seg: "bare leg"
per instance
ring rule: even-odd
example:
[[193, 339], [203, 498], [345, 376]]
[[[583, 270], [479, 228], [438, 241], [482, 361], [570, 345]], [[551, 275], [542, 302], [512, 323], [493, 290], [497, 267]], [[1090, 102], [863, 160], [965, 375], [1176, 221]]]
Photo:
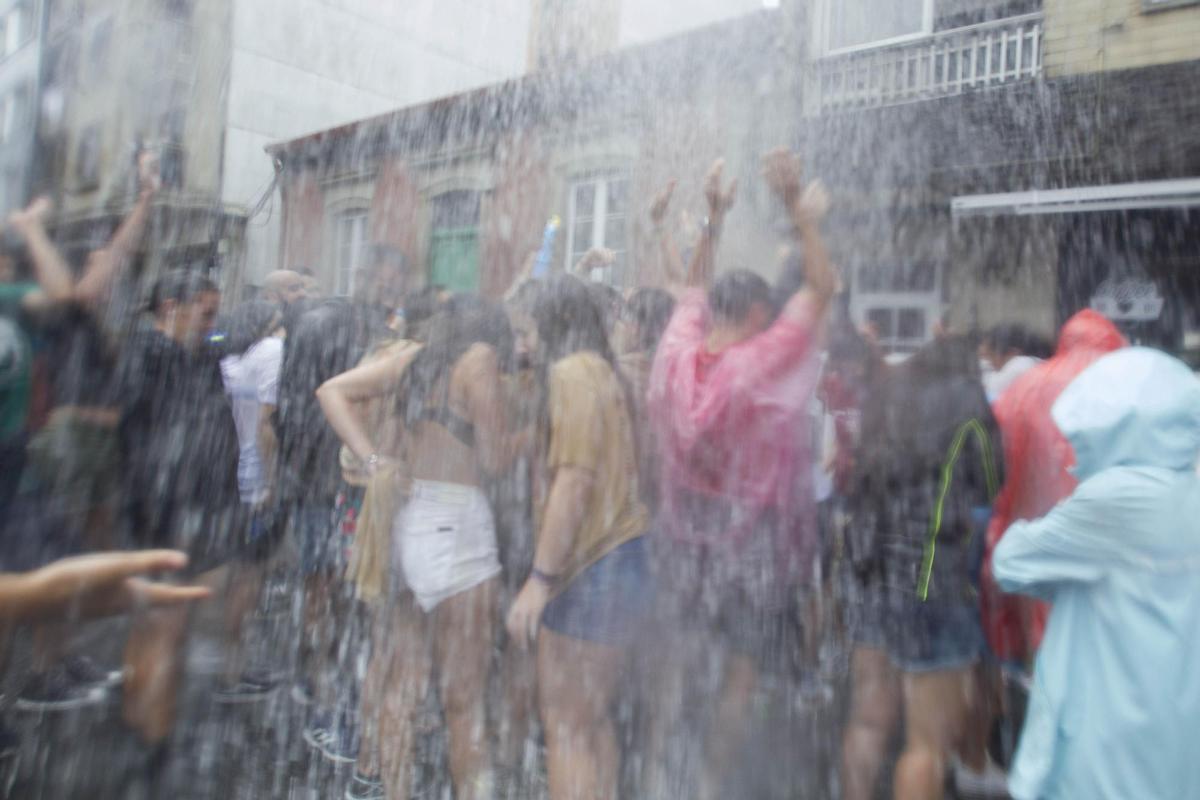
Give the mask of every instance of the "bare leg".
[[415, 731], [416, 714], [427, 694], [432, 663], [428, 643], [427, 620], [409, 594], [396, 601], [396, 606], [392, 611], [386, 637], [380, 641], [380, 657], [390, 654], [390, 662], [379, 712], [379, 751], [381, 772], [390, 800], [408, 800], [412, 778], [411, 772]]
[[368, 612], [372, 617], [371, 654], [363, 684], [360, 708], [360, 746], [356, 770], [364, 776], [377, 776], [381, 774], [380, 746], [380, 730], [381, 710], [387, 694], [387, 683], [393, 660], [393, 644], [388, 626], [391, 617], [382, 607], [371, 607]]
[[902, 699], [900, 675], [891, 664], [885, 651], [876, 648], [856, 647], [852, 657], [852, 683], [850, 712], [843, 738], [841, 769], [842, 796], [844, 800], [871, 800], [875, 795], [875, 789], [889, 742], [899, 720]]
[[750, 658], [733, 654], [726, 665], [723, 686], [709, 734], [699, 796], [703, 800], [715, 800], [721, 796], [722, 783], [745, 741], [748, 731], [748, 713], [758, 681], [758, 670]]
[[987, 749], [993, 722], [1003, 705], [1003, 689], [999, 670], [982, 664], [976, 667], [976, 694], [971, 706], [965, 734], [958, 750], [958, 754], [964, 765], [976, 772], [982, 772], [987, 768], [988, 760]]
[[499, 589], [499, 578], [495, 578], [444, 601], [434, 611], [434, 648], [440, 682], [441, 699], [449, 733], [449, 764], [456, 797], [460, 800], [489, 800], [493, 795], [492, 769], [485, 696], [491, 658], [494, 622]]
[[533, 653], [519, 647], [510, 637], [505, 648], [502, 668], [503, 706], [499, 728], [497, 758], [502, 766], [512, 771], [522, 768], [521, 763], [535, 708], [536, 696], [536, 659]]
[[190, 609], [173, 608], [147, 611], [134, 620], [125, 649], [126, 680], [123, 697], [124, 720], [149, 744], [158, 744], [168, 737], [173, 726], [183, 669], [185, 640], [190, 619]]
[[626, 654], [624, 649], [561, 636], [543, 628], [538, 637], [538, 686], [541, 715], [546, 734], [550, 800], [614, 800], [617, 796], [619, 754], [615, 729], [610, 710]]
[[236, 564], [229, 567], [223, 595], [225, 604], [224, 613], [224, 623], [227, 655], [224, 679], [230, 683], [236, 682], [245, 670], [242, 634], [246, 618], [257, 608], [265, 576], [264, 566], [257, 564]]
[[897, 765], [893, 786], [895, 800], [942, 800], [947, 756], [962, 741], [974, 695], [974, 674], [972, 666], [964, 669], [922, 673], [908, 673], [903, 678], [906, 727], [906, 742], [904, 751]]

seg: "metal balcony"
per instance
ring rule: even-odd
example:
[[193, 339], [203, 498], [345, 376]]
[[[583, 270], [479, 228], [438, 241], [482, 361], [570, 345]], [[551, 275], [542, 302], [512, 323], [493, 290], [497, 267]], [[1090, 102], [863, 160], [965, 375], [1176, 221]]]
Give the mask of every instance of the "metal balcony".
[[938, 32], [919, 40], [828, 55], [813, 61], [807, 86], [815, 104], [807, 107], [821, 113], [891, 105], [959, 94], [1036, 78], [1041, 74], [1043, 18], [1041, 12]]

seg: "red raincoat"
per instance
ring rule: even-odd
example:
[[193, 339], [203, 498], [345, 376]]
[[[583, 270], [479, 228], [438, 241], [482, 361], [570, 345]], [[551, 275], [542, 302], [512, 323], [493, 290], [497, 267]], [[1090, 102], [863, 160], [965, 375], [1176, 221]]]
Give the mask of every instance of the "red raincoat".
[[1048, 605], [1028, 598], [1001, 594], [992, 577], [991, 556], [1004, 534], [1014, 522], [1040, 518], [1074, 491], [1076, 481], [1069, 471], [1075, 462], [1074, 452], [1051, 418], [1052, 406], [1069, 383], [1101, 356], [1129, 344], [1116, 327], [1099, 313], [1089, 309], [1077, 313], [1063, 326], [1055, 356], [1020, 376], [996, 401], [993, 409], [1003, 435], [1006, 481], [995, 503], [987, 538], [987, 552], [982, 587], [983, 621], [990, 644], [1000, 660], [1030, 662], [1040, 644], [1049, 610]]

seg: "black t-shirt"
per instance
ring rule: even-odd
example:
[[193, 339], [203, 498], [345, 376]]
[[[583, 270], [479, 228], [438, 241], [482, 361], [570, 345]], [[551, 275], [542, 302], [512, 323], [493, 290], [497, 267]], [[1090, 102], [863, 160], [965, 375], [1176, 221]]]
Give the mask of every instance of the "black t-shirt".
[[179, 533], [180, 515], [189, 512], [219, 513], [236, 508], [239, 501], [237, 482], [238, 443], [232, 411], [225, 392], [216, 355], [205, 348], [192, 353], [150, 326], [137, 329], [123, 348], [117, 371], [117, 401], [121, 412], [119, 432], [124, 468], [125, 495], [135, 538], [147, 544], [170, 544]]

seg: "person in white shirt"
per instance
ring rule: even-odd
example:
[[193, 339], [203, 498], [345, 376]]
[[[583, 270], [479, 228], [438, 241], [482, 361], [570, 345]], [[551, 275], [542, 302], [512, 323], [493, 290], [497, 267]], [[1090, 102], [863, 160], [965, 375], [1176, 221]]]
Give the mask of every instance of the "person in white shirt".
[[1052, 351], [1051, 345], [1041, 337], [1020, 324], [1002, 324], [994, 327], [985, 334], [979, 346], [979, 354], [984, 372], [983, 377], [985, 391], [989, 403], [994, 403], [1018, 377], [1050, 355]]

